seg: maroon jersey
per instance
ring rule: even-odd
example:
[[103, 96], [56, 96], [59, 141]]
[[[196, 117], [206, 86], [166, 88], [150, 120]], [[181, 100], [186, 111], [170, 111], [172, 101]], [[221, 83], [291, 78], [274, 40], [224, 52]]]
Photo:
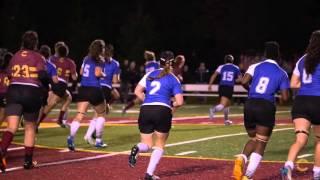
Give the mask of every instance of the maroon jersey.
[[76, 74], [76, 66], [73, 60], [69, 58], [65, 57], [66, 58], [51, 58], [51, 60], [50, 61], [56, 66], [58, 78], [60, 82], [61, 81], [65, 83], [68, 83], [71, 75], [74, 74]]
[[19, 84], [35, 86], [39, 87], [41, 84], [40, 80], [38, 78], [39, 74], [38, 76], [39, 71], [41, 71], [45, 70], [45, 61], [42, 55], [32, 50], [21, 50], [16, 53], [15, 54], [11, 60], [8, 69], [8, 74], [9, 74], [11, 78], [10, 80], [10, 84]]
[[0, 70], [0, 94], [6, 93], [8, 87], [10, 82], [9, 79], [8, 73], [7, 72], [2, 70], [1, 72]]

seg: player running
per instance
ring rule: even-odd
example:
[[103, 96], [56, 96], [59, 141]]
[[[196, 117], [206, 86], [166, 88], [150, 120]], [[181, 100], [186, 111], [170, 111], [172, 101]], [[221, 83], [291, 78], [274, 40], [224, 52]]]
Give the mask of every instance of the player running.
[[[105, 61], [103, 69], [105, 76], [100, 79], [100, 84], [102, 88], [107, 105], [106, 108], [106, 114], [110, 113], [109, 112], [109, 105], [112, 98], [112, 83], [119, 83], [120, 81], [120, 71], [119, 62], [112, 58], [113, 50], [113, 46], [110, 44], [106, 46], [105, 55]], [[96, 132], [100, 130], [97, 129], [102, 129], [104, 128], [104, 124], [97, 124], [96, 122], [96, 118], [93, 118], [90, 122], [88, 129], [85, 136], [84, 135], [84, 140], [90, 144], [95, 144], [96, 147], [101, 148], [108, 146], [100, 139], [96, 139], [95, 143], [91, 137], [95, 130]]]
[[[145, 73], [148, 73], [157, 69], [159, 69], [160, 65], [158, 61], [154, 60], [156, 59], [154, 52], [146, 50], [144, 53], [144, 57], [146, 61], [145, 64]], [[127, 103], [127, 105], [122, 109], [122, 113], [123, 115], [126, 114], [127, 110], [128, 110], [133, 107], [134, 107], [135, 104], [140, 104], [141, 102], [139, 98], [134, 98], [134, 99]]]
[[318, 30], [313, 32], [310, 38], [309, 43], [306, 49], [306, 54], [300, 58], [295, 67], [291, 80], [291, 88], [298, 88], [299, 90], [294, 102], [291, 113], [295, 129], [296, 138], [295, 141], [290, 148], [287, 159], [284, 166], [281, 170], [282, 179], [292, 180], [292, 172], [294, 168], [294, 163], [299, 153], [307, 143], [308, 141], [311, 125], [312, 127], [315, 140], [315, 153], [313, 172], [313, 180], [320, 180], [320, 115], [319, 111], [320, 103], [320, 37], [320, 30]]
[[[73, 120], [70, 126], [70, 134], [67, 139], [67, 144], [70, 151], [75, 151], [74, 139], [77, 132], [80, 126], [80, 123], [83, 119], [88, 109], [89, 105], [91, 105], [97, 115], [96, 122], [96, 127], [102, 127], [105, 121], [106, 109], [106, 105], [102, 89], [100, 83], [100, 78], [105, 77], [105, 75], [103, 71], [104, 63], [105, 42], [99, 39], [93, 41], [90, 45], [89, 50], [89, 54], [84, 59], [80, 71], [81, 78], [78, 97], [77, 108], [77, 114]], [[96, 134], [97, 142], [102, 139], [103, 128], [97, 128]], [[101, 140], [99, 143], [103, 143]]]
[[[242, 80], [242, 83], [245, 88], [249, 90], [248, 99], [245, 104], [244, 109], [244, 125], [248, 135], [249, 139], [240, 155], [238, 155], [235, 161], [233, 172], [233, 177], [237, 180], [251, 179], [255, 172], [263, 157], [265, 148], [272, 133], [273, 128], [275, 124], [275, 113], [276, 111], [274, 94], [279, 90], [281, 91], [281, 95], [284, 100], [288, 100], [288, 95], [289, 81], [286, 72], [277, 64], [276, 60], [279, 60], [279, 46], [277, 42], [265, 42], [265, 50], [264, 54], [266, 59], [261, 62], [254, 64], [249, 67]], [[245, 172], [243, 171], [248, 160], [249, 162]]]
[[23, 115], [25, 122], [24, 131], [25, 129], [24, 140], [25, 151], [23, 168], [28, 169], [34, 167], [33, 159], [33, 155], [35, 140], [35, 134], [36, 124], [41, 106], [42, 100], [41, 80], [47, 78], [47, 75], [44, 58], [36, 51], [38, 43], [38, 34], [33, 31], [28, 31], [23, 34], [21, 50], [15, 53], [8, 66], [8, 71], [11, 76], [10, 83], [7, 93], [7, 103], [5, 111], [7, 117], [6, 119], [8, 123], [7, 130], [3, 133], [0, 148], [0, 170], [5, 173], [6, 165], [5, 157], [7, 153], [7, 150], [11, 143], [19, 125], [20, 119]]
[[228, 117], [229, 113], [229, 106], [231, 105], [231, 101], [233, 93], [235, 83], [241, 81], [241, 73], [239, 67], [233, 64], [234, 63], [234, 59], [232, 55], [229, 54], [224, 57], [225, 64], [219, 66], [216, 71], [212, 75], [209, 82], [208, 90], [212, 92], [212, 85], [218, 75], [220, 75], [219, 88], [218, 90], [220, 99], [220, 103], [217, 105], [209, 109], [209, 115], [210, 119], [213, 119], [215, 113], [223, 110], [224, 112], [224, 121], [225, 125], [229, 125], [233, 123], [232, 122]]
[[57, 122], [60, 126], [65, 127], [65, 122], [63, 122], [64, 116], [72, 100], [71, 94], [70, 93], [67, 89], [70, 78], [75, 81], [77, 78], [76, 66], [73, 60], [67, 57], [69, 52], [69, 48], [66, 44], [62, 44], [57, 47], [57, 58], [51, 58], [50, 61], [52, 63], [56, 66], [57, 73], [59, 82], [57, 83], [52, 84], [51, 91], [48, 98], [48, 103], [44, 108], [42, 115], [40, 116], [39, 123], [43, 121], [43, 120], [48, 114], [57, 104], [63, 100], [65, 100], [65, 103], [63, 105], [59, 115], [58, 120]]
[[[179, 107], [183, 105], [183, 98], [181, 85], [178, 79], [171, 72], [174, 56], [171, 51], [166, 51], [161, 54], [161, 62], [165, 68], [152, 71], [146, 74], [140, 81], [135, 89], [135, 94], [143, 103], [141, 106], [138, 122], [139, 126], [141, 142], [134, 146], [132, 148], [129, 158], [129, 164], [132, 168], [135, 166], [138, 153], [143, 152], [147, 152], [153, 148], [146, 174], [144, 180], [160, 179], [153, 174], [163, 154], [166, 141], [169, 135], [169, 132], [171, 128], [172, 114], [172, 107]], [[175, 100], [171, 105], [171, 97], [175, 96]]]
[[5, 118], [5, 114], [6, 98], [6, 93], [10, 82], [9, 79], [9, 75], [7, 71], [7, 68], [11, 59], [13, 56], [13, 54], [9, 52], [6, 52], [0, 62], [0, 128]]

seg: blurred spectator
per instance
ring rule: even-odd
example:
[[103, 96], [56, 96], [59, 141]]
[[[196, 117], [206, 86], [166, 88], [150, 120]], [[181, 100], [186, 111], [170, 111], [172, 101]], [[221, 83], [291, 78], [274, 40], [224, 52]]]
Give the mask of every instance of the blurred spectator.
[[127, 103], [128, 98], [129, 94], [129, 82], [130, 84], [129, 74], [128, 69], [129, 71], [129, 60], [127, 59], [125, 59], [120, 67], [121, 68], [120, 81], [120, 90], [121, 100], [123, 103]]
[[134, 92], [135, 87], [139, 80], [140, 80], [139, 78], [139, 74], [136, 68], [136, 63], [135, 61], [131, 61], [129, 67], [128, 72], [129, 82], [129, 86], [130, 92]]
[[145, 66], [144, 65], [140, 65], [139, 68], [138, 76], [139, 78], [138, 77], [139, 81], [145, 74]]
[[196, 83], [203, 84], [207, 84], [207, 83], [209, 79], [209, 75], [210, 77], [209, 71], [206, 67], [205, 63], [203, 62], [202, 61], [199, 65], [199, 66], [195, 72], [196, 78]]
[[192, 73], [189, 72], [189, 67], [188, 65], [184, 65], [183, 70], [183, 79], [184, 79], [183, 83], [186, 84], [190, 83], [194, 83], [194, 75], [193, 77]]

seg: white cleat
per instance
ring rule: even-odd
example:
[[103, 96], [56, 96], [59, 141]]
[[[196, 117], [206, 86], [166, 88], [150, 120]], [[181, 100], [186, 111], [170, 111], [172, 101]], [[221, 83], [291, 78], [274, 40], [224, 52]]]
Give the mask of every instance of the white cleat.
[[86, 142], [91, 145], [95, 145], [95, 140], [93, 138], [89, 137], [84, 136], [86, 137], [84, 137], [85, 142]]
[[224, 123], [226, 126], [232, 125], [234, 123], [230, 120], [225, 120]]
[[213, 120], [214, 116], [214, 112], [215, 113], [213, 108], [209, 108], [209, 119], [212, 120]]

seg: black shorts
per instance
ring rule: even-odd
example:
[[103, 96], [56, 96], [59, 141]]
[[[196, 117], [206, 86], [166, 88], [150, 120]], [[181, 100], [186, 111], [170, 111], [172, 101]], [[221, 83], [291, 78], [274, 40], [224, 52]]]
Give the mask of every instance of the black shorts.
[[6, 105], [6, 93], [0, 93], [0, 108], [4, 108]]
[[67, 85], [66, 83], [60, 81], [57, 83], [53, 83], [51, 88], [52, 92], [61, 98], [62, 98], [66, 95]]
[[106, 103], [109, 103], [110, 102], [112, 97], [111, 93], [112, 89], [108, 88], [110, 87], [102, 86], [102, 90], [104, 95], [104, 97], [106, 101]]
[[219, 97], [223, 97], [222, 96], [229, 98], [227, 99], [231, 99], [232, 98], [234, 89], [233, 86], [219, 85], [218, 91], [219, 93]]
[[10, 85], [8, 89], [6, 98], [7, 102], [7, 104], [5, 110], [7, 116], [15, 115], [16, 116], [23, 116], [25, 121], [37, 121], [38, 119], [39, 111], [41, 107], [43, 99], [43, 95], [42, 88], [32, 86], [24, 85]]
[[49, 94], [49, 90], [47, 88], [43, 87], [42, 88], [42, 94], [43, 92], [42, 97], [42, 105], [43, 107], [47, 105], [47, 101]]
[[298, 118], [302, 118], [306, 119], [315, 125], [320, 125], [320, 110], [319, 112], [320, 104], [320, 96], [296, 96], [296, 97], [294, 101], [291, 113], [292, 117], [293, 120]]
[[149, 134], [154, 132], [155, 131], [163, 133], [167, 133], [170, 131], [172, 122], [172, 112], [170, 108], [168, 107], [163, 106], [159, 105], [145, 105], [141, 106], [140, 111], [138, 122], [140, 132], [145, 134]]
[[244, 124], [247, 130], [248, 129], [252, 129], [256, 128], [256, 125], [259, 125], [267, 127], [273, 128], [275, 124], [275, 115], [276, 109], [275, 105], [271, 102], [270, 101], [263, 99], [253, 98], [247, 100], [244, 107]]
[[94, 87], [80, 86], [79, 89], [77, 99], [78, 102], [83, 102], [85, 101], [90, 103], [91, 105], [96, 106], [104, 102], [104, 96], [101, 88], [99, 87]]

